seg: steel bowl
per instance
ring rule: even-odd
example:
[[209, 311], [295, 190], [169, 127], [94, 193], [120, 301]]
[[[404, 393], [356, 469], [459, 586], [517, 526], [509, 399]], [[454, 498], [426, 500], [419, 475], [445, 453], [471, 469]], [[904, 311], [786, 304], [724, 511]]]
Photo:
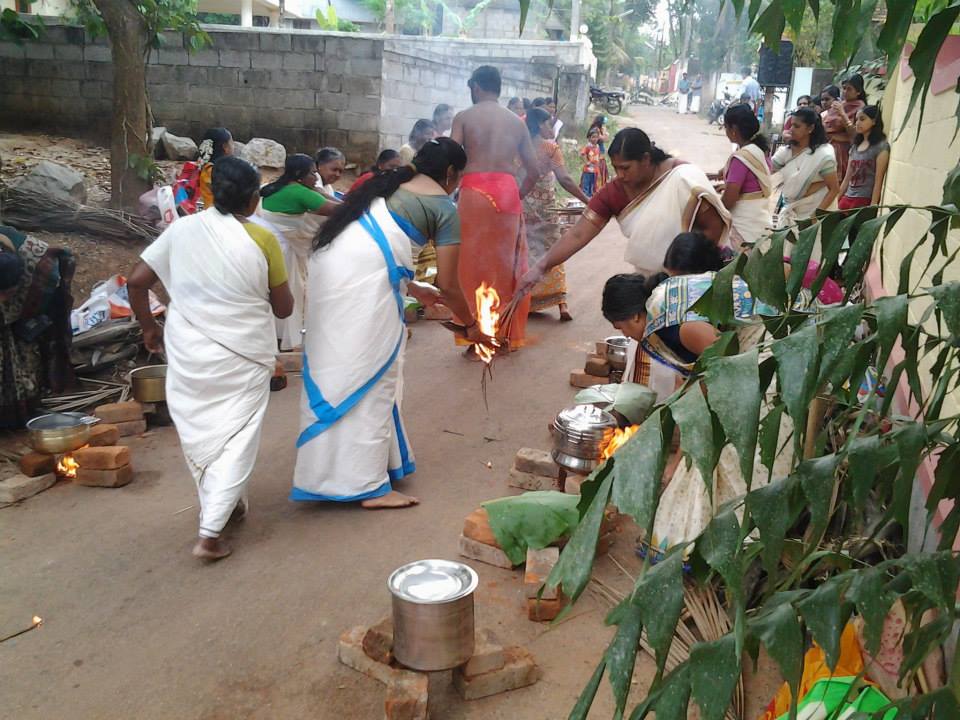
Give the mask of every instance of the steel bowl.
[[151, 365], [134, 369], [128, 375], [132, 388], [132, 393], [135, 400], [144, 403], [166, 402], [165, 386], [167, 371], [167, 365]]
[[612, 369], [621, 371], [626, 368], [630, 338], [623, 336], [612, 336], [605, 339], [607, 361]]
[[587, 475], [600, 464], [603, 444], [611, 431], [617, 427], [617, 420], [613, 415], [591, 404], [583, 404], [566, 408], [559, 413], [553, 424], [554, 446], [551, 455], [557, 464], [573, 473]]
[[29, 421], [26, 425], [29, 443], [36, 451], [52, 455], [71, 452], [84, 446], [89, 442], [91, 424], [98, 422], [97, 418], [74, 412], [56, 413], [39, 416]]
[[450, 669], [466, 663], [474, 653], [474, 592], [478, 584], [477, 572], [465, 564], [448, 560], [430, 559], [410, 563], [395, 570], [388, 579], [388, 588], [391, 592], [394, 628], [394, 655], [399, 663], [414, 670], [435, 671]]

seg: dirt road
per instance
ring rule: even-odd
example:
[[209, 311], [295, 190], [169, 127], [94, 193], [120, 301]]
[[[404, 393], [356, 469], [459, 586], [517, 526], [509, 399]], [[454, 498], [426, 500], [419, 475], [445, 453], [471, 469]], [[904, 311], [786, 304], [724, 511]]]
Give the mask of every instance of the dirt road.
[[[188, 555], [196, 533], [195, 496], [172, 428], [155, 430], [131, 443], [137, 475], [132, 484], [118, 491], [61, 484], [17, 506], [0, 510], [0, 635], [20, 628], [35, 614], [44, 617], [43, 627], [0, 646], [0, 716], [17, 720], [117, 718], [203, 720], [243, 718], [381, 718], [383, 691], [377, 683], [336, 663], [336, 637], [352, 625], [374, 622], [390, 610], [385, 578], [398, 564], [424, 557], [454, 558], [463, 517], [481, 502], [507, 493], [507, 472], [518, 446], [548, 447], [547, 423], [573, 398], [567, 372], [582, 365], [586, 349], [612, 331], [599, 313], [600, 289], [606, 276], [629, 269], [622, 263], [623, 239], [612, 226], [567, 266], [573, 323], [559, 324], [554, 313], [531, 319], [532, 346], [496, 365], [486, 413], [480, 395], [480, 367], [459, 357], [447, 332], [435, 323], [416, 323], [405, 360], [405, 412], [419, 473], [398, 487], [421, 497], [422, 505], [410, 510], [370, 512], [351, 506], [293, 504], [287, 500], [295, 455], [300, 381], [272, 397], [251, 490], [252, 512], [232, 536], [236, 554], [221, 563], [205, 567]], [[565, 718], [611, 635], [601, 622], [607, 607], [587, 593], [567, 621], [553, 628], [526, 620], [521, 575], [474, 563], [482, 578], [477, 598], [477, 624], [494, 629], [503, 639], [528, 645], [543, 669], [543, 680], [527, 690], [462, 704], [440, 674], [432, 695], [434, 718]], [[723, 162], [728, 146], [701, 120], [653, 108], [636, 116], [658, 143], [713, 170]], [[612, 553], [628, 567], [633, 567], [631, 534], [622, 532]], [[598, 564], [605, 580], [626, 590], [630, 581], [606, 559]], [[593, 717], [610, 717], [609, 692], [605, 682]], [[649, 682], [651, 663], [641, 658], [636, 672], [638, 692]]]

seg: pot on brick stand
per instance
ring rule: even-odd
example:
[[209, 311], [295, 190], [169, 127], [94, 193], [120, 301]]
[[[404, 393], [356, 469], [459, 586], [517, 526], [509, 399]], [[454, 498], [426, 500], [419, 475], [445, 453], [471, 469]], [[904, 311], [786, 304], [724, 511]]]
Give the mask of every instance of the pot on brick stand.
[[423, 560], [404, 565], [393, 572], [388, 581], [388, 587], [392, 595], [394, 638], [393, 654], [397, 661], [408, 668], [424, 671], [438, 671], [454, 668], [467, 662], [474, 653], [475, 645], [474, 605], [474, 592], [478, 584], [478, 574], [464, 563], [442, 560]]
[[630, 338], [623, 336], [611, 336], [605, 339], [605, 355], [611, 369], [610, 378], [610, 382], [622, 382], [623, 377], [623, 373], [626, 367]]
[[602, 447], [609, 433], [617, 427], [617, 421], [613, 415], [591, 404], [571, 406], [561, 411], [554, 422], [552, 430], [554, 441], [552, 456], [555, 462], [566, 471], [581, 475], [587, 475], [598, 466], [602, 458]]

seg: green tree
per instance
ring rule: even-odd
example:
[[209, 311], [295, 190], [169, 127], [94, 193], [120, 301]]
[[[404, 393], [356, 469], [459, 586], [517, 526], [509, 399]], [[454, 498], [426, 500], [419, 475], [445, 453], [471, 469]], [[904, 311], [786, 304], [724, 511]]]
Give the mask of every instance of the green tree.
[[196, 0], [71, 0], [74, 16], [93, 36], [107, 36], [110, 42], [113, 65], [113, 96], [111, 154], [112, 205], [130, 210], [136, 207], [140, 195], [148, 186], [146, 169], [152, 156], [150, 143], [152, 122], [146, 82], [146, 64], [149, 51], [163, 45], [163, 30], [183, 31], [189, 49], [197, 49], [209, 43], [209, 38], [196, 21]]

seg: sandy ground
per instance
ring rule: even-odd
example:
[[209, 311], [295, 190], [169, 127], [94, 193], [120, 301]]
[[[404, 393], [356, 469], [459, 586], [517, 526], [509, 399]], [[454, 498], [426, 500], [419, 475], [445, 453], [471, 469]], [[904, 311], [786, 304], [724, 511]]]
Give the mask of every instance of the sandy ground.
[[[172, 427], [154, 430], [130, 443], [138, 476], [126, 489], [108, 490], [60, 484], [28, 501], [0, 510], [0, 636], [27, 625], [34, 614], [44, 617], [44, 626], [0, 646], [4, 670], [0, 678], [0, 717], [13, 719], [174, 718], [204, 720], [243, 718], [382, 718], [383, 689], [376, 682], [338, 664], [335, 658], [337, 636], [352, 625], [374, 622], [390, 610], [386, 576], [403, 562], [426, 557], [454, 558], [463, 517], [482, 502], [508, 493], [506, 473], [519, 446], [548, 447], [547, 423], [573, 398], [566, 374], [582, 364], [586, 349], [612, 331], [599, 312], [600, 288], [608, 275], [628, 269], [622, 261], [624, 239], [612, 226], [567, 266], [573, 323], [559, 324], [554, 313], [531, 318], [531, 347], [497, 363], [485, 413], [480, 393], [480, 366], [461, 359], [447, 332], [435, 323], [416, 323], [405, 361], [405, 413], [419, 471], [399, 488], [420, 496], [423, 505], [410, 510], [370, 512], [351, 506], [291, 504], [287, 499], [295, 456], [300, 381], [272, 397], [251, 489], [252, 508], [247, 520], [232, 533], [235, 555], [210, 567], [189, 556], [196, 529], [195, 497]], [[521, 574], [473, 563], [482, 580], [477, 595], [477, 621], [509, 642], [525, 644], [535, 655], [544, 675], [534, 687], [464, 704], [450, 688], [448, 673], [432, 677], [432, 718], [565, 718], [612, 635], [602, 622], [607, 606], [587, 592], [565, 622], [551, 627], [526, 620]], [[712, 169], [723, 163], [728, 144], [702, 121], [651, 108], [637, 117], [660, 144]], [[635, 569], [632, 528], [623, 526], [612, 553], [627, 569]], [[631, 581], [608, 559], [599, 560], [597, 575], [625, 591]], [[774, 687], [769, 680], [749, 684], [751, 718]], [[652, 677], [652, 662], [641, 654], [635, 674], [636, 701]], [[612, 716], [609, 687], [604, 683], [591, 717]]]

